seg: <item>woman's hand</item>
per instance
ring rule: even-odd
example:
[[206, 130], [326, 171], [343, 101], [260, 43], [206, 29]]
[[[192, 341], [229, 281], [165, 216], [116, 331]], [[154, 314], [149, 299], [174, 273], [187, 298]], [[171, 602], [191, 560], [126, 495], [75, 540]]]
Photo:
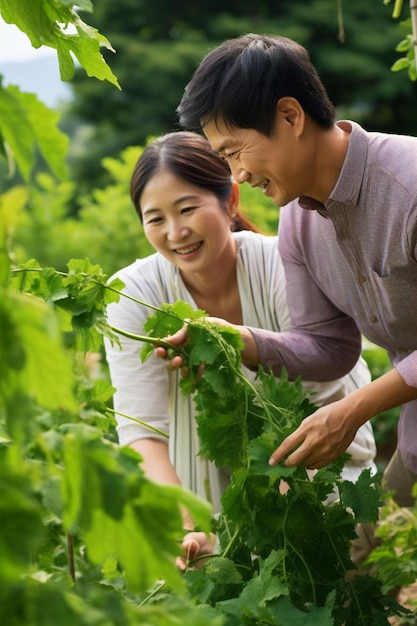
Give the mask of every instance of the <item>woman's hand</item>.
[[[258, 351], [256, 343], [250, 330], [244, 326], [232, 324], [221, 318], [211, 317], [205, 318], [214, 324], [232, 327], [240, 332], [244, 345], [242, 352], [242, 362], [253, 367], [258, 365]], [[181, 356], [177, 355], [170, 359], [166, 348], [159, 346], [155, 349], [155, 353], [159, 358], [167, 359], [167, 368], [171, 371], [181, 368], [185, 366], [184, 362]], [[174, 347], [181, 348], [189, 341], [188, 326], [186, 322], [182, 328], [173, 335], [162, 338], [166, 342], [171, 343]]]
[[[168, 350], [164, 347], [158, 346], [155, 350], [155, 354], [160, 358], [167, 359], [167, 368], [172, 371], [182, 368], [184, 364], [183, 359], [179, 354], [171, 358], [169, 358]], [[170, 336], [163, 338], [164, 341], [172, 344], [174, 347], [181, 348], [186, 345], [189, 339], [187, 324], [186, 322], [181, 329], [174, 334]]]
[[183, 571], [191, 567], [196, 568], [200, 568], [206, 561], [206, 559], [200, 557], [213, 554], [217, 540], [216, 536], [212, 533], [207, 534], [203, 532], [192, 531], [183, 537], [182, 546], [183, 557], [178, 557], [176, 563], [178, 568]]

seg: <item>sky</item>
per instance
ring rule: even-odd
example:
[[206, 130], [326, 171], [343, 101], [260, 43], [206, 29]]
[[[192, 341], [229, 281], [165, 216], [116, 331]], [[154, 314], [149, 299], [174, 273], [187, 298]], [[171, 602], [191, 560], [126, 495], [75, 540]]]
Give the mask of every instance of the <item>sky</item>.
[[55, 51], [45, 46], [38, 49], [33, 48], [28, 37], [15, 26], [11, 24], [6, 24], [0, 17], [0, 63], [19, 62], [28, 60], [37, 59], [45, 55], [54, 55]]
[[27, 35], [21, 32], [15, 25], [7, 24], [0, 18], [0, 71], [3, 86], [16, 85], [24, 92], [35, 93], [42, 102], [50, 107], [56, 107], [61, 101], [70, 99], [70, 89], [68, 83], [64, 83], [60, 78], [57, 54], [54, 49], [44, 46], [37, 49], [33, 48]]

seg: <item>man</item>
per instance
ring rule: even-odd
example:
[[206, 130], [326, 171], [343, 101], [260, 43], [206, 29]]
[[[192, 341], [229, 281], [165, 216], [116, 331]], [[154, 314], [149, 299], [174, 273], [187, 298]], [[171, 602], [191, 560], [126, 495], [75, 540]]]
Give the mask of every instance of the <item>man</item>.
[[[417, 138], [368, 132], [352, 121], [335, 122], [335, 111], [304, 47], [284, 37], [248, 34], [225, 42], [205, 56], [187, 87], [177, 111], [182, 126], [191, 129], [201, 128], [215, 150], [229, 162], [235, 181], [260, 187], [280, 208], [279, 245], [287, 280], [287, 294], [293, 330], [284, 334], [239, 326], [245, 346], [241, 357], [246, 364], [271, 369], [278, 375], [284, 365], [292, 378], [331, 380], [348, 372], [360, 354], [361, 334], [388, 351], [394, 367], [390, 372], [339, 401], [318, 409], [271, 455], [271, 465], [285, 459], [285, 465], [302, 464], [311, 469], [322, 467], [343, 454], [360, 426], [379, 412], [402, 404], [398, 430], [398, 448], [384, 475], [388, 489], [395, 489], [395, 499], [400, 506], [412, 506], [411, 488], [417, 480]], [[173, 344], [184, 340], [184, 331], [173, 338]]]

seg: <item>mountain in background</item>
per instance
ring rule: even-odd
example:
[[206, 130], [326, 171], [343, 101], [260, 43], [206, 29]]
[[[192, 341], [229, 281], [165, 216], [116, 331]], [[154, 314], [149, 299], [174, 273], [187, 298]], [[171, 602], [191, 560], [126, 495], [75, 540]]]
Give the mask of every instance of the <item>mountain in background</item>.
[[60, 79], [57, 55], [44, 55], [38, 59], [8, 63], [0, 62], [0, 73], [3, 77], [3, 85], [17, 85], [22, 92], [35, 93], [42, 102], [51, 108], [55, 108], [59, 106], [60, 102], [69, 101], [72, 96], [70, 85], [64, 82]]

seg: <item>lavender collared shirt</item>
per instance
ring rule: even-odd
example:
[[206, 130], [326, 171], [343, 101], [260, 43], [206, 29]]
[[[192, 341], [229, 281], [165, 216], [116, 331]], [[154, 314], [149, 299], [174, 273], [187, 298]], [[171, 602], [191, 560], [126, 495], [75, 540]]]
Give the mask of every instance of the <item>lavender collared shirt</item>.
[[[284, 365], [292, 378], [300, 375], [307, 380], [331, 380], [346, 373], [353, 365], [360, 348], [362, 334], [371, 341], [387, 350], [394, 366], [408, 385], [417, 387], [417, 137], [365, 132], [357, 123], [344, 121], [338, 124], [351, 133], [347, 154], [337, 182], [324, 206], [304, 196], [280, 209], [279, 248], [283, 260], [287, 283], [287, 295], [293, 330], [285, 333], [276, 333], [250, 328], [258, 345], [261, 366], [278, 374]], [[398, 429], [398, 445], [405, 463], [412, 471], [417, 472], [417, 399], [402, 406]]]

